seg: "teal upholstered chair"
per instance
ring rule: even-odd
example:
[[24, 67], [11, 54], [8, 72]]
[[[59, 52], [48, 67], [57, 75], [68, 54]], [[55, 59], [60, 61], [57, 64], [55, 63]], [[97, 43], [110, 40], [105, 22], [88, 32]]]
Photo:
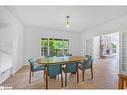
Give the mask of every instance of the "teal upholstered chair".
[[54, 56], [51, 55], [47, 55], [49, 56], [45, 56], [45, 58], [49, 58]]
[[74, 73], [78, 70], [77, 69], [76, 67], [77, 63], [65, 63], [66, 66], [63, 68], [63, 72], [65, 73], [65, 86], [67, 86], [67, 74], [70, 73]]
[[72, 54], [65, 54], [65, 56], [72, 56]]
[[64, 54], [66, 55], [61, 54], [60, 55], [56, 55], [56, 57], [60, 57], [67, 56], [72, 56], [72, 54]]
[[[47, 75], [49, 75], [45, 77], [51, 76], [49, 77], [56, 76], [58, 75], [58, 78], [60, 73], [61, 75], [61, 86], [63, 86], [63, 82], [62, 69], [62, 64], [51, 64], [47, 65]], [[46, 90], [48, 87], [48, 78], [46, 78], [47, 84], [46, 82], [47, 86], [46, 84]], [[45, 56], [45, 58], [47, 58], [54, 57], [52, 56], [48, 55], [50, 56]]]
[[[77, 64], [79, 63], [65, 63], [66, 66], [63, 68], [63, 72], [65, 73], [65, 86], [67, 86], [67, 73], [75, 73], [77, 70]], [[68, 54], [65, 56], [72, 56], [72, 54]], [[78, 83], [78, 78], [77, 81]]]
[[61, 74], [61, 87], [63, 87], [63, 82], [62, 69], [62, 64], [51, 64], [47, 65], [47, 75], [49, 75], [45, 77], [47, 78], [46, 79], [47, 83], [45, 84], [47, 84], [46, 87], [47, 89], [48, 87], [48, 76], [50, 76], [55, 76]]
[[[34, 74], [34, 72], [41, 71], [42, 70], [45, 70], [45, 66], [44, 65], [38, 66], [37, 67], [33, 58], [31, 58], [29, 59], [30, 67], [30, 72], [29, 79], [29, 83], [31, 83], [31, 72], [33, 76]], [[45, 75], [45, 71], [44, 71], [44, 75]]]
[[78, 67], [81, 71], [82, 69], [82, 79], [84, 82], [84, 76], [86, 68], [87, 69], [91, 69], [91, 79], [93, 79], [93, 68], [92, 64], [93, 60], [92, 56], [88, 55], [86, 55], [84, 56], [88, 59], [78, 65]]
[[65, 55], [60, 54], [58, 55], [55, 56], [57, 57], [63, 57]]

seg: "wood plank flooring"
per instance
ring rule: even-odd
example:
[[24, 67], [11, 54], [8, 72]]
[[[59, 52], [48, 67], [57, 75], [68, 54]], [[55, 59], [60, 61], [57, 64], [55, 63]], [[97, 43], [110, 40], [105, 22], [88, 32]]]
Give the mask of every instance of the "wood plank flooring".
[[[96, 59], [93, 64], [94, 73], [94, 77], [91, 81], [90, 76], [90, 70], [86, 70], [86, 80], [84, 83], [82, 80], [82, 75], [80, 69], [79, 71], [80, 81], [78, 84], [76, 81], [76, 75], [74, 74], [71, 75], [70, 73], [68, 76], [68, 85], [66, 88], [65, 85], [61, 88], [60, 78], [49, 78], [49, 89], [118, 89], [118, 76], [119, 66], [119, 62], [118, 58], [110, 58], [108, 59]], [[45, 82], [42, 71], [35, 73], [35, 75], [36, 76], [32, 77], [32, 82], [30, 85], [28, 81], [29, 79], [29, 66], [23, 66], [12, 78], [12, 76], [3, 83], [0, 86], [12, 86], [14, 90], [15, 89], [45, 89]], [[63, 75], [64, 77], [64, 74]]]

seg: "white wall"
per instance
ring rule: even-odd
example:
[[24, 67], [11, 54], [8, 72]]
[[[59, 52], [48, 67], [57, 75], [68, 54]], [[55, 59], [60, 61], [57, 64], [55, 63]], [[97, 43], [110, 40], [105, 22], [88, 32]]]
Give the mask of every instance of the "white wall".
[[106, 34], [116, 32], [126, 31], [127, 29], [127, 15], [123, 15], [125, 16], [121, 16], [120, 18], [112, 20], [108, 22], [102, 24], [98, 26], [97, 26], [85, 31], [85, 29], [83, 33], [82, 31], [81, 38], [81, 50], [83, 56], [85, 53], [85, 49], [86, 45], [85, 47], [86, 44], [85, 43], [86, 39], [89, 39], [94, 37], [97, 36], [104, 34]]
[[26, 26], [25, 28], [24, 35], [24, 63], [28, 63], [28, 59], [31, 57], [35, 58], [40, 56], [40, 42], [41, 38], [62, 38], [69, 39], [70, 42], [68, 43], [70, 44], [69, 48], [70, 50], [69, 49], [70, 53], [72, 53], [74, 55], [79, 55], [81, 54], [80, 49], [81, 51], [81, 38], [80, 40], [81, 36], [80, 33], [78, 33], [67, 31], [64, 32], [62, 31], [50, 29], [45, 29], [41, 27], [30, 26]]
[[95, 37], [93, 38], [94, 40], [94, 46], [93, 44], [94, 48], [94, 58], [100, 58], [100, 36]]
[[2, 27], [4, 26], [0, 27], [0, 71], [3, 71], [7, 69], [12, 67], [12, 44], [13, 38], [12, 31], [10, 27]]
[[91, 39], [87, 39], [86, 42], [86, 50], [85, 48], [86, 54], [83, 55], [89, 55], [94, 56], [94, 39], [93, 38]]
[[[11, 73], [14, 73], [22, 66], [23, 62], [23, 45], [22, 47], [23, 43], [23, 26], [17, 18], [10, 12], [4, 7], [0, 7], [0, 47], [2, 54], [3, 52], [2, 50], [6, 51], [4, 52], [9, 52], [11, 56], [13, 69], [12, 68], [13, 72]], [[4, 65], [5, 63], [3, 62], [6, 62], [7, 65], [8, 63], [9, 65], [8, 61], [3, 61], [2, 62], [1, 64], [0, 62], [1, 66], [2, 64]], [[9, 60], [9, 58], [3, 57], [7, 59], [5, 60]]]

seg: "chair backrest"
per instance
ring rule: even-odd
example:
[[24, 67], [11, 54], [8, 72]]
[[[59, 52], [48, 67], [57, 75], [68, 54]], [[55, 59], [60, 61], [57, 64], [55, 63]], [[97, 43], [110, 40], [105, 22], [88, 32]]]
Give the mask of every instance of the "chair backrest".
[[45, 56], [45, 58], [49, 58], [54, 56], [50, 55], [49, 56]]
[[48, 69], [47, 67], [48, 71], [48, 76], [54, 76], [62, 73], [62, 71], [61, 64], [55, 64], [51, 65], [52, 64], [48, 65]]
[[60, 54], [58, 55], [55, 56], [57, 57], [63, 57], [65, 55]]
[[33, 63], [35, 63], [33, 58], [31, 58], [30, 57], [29, 62], [31, 65], [31, 69], [33, 70], [35, 66], [35, 64]]
[[87, 60], [83, 62], [85, 65], [85, 69], [87, 69], [91, 68], [92, 62], [93, 61], [92, 56], [88, 55], [85, 55], [86, 58], [87, 56]]
[[92, 59], [92, 56], [90, 55], [86, 55], [84, 56], [88, 58], [88, 60], [90, 60]]
[[76, 64], [78, 63], [66, 63], [67, 65], [67, 70], [68, 74], [70, 72], [75, 72], [76, 70]]
[[72, 54], [64, 54], [67, 56], [72, 56]]

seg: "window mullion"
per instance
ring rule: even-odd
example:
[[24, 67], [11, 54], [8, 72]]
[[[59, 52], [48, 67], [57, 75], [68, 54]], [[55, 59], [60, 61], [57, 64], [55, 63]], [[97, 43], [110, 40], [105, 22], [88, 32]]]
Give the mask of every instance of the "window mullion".
[[49, 55], [49, 37], [48, 39], [48, 57]]
[[64, 38], [63, 40], [63, 56], [64, 54]]

